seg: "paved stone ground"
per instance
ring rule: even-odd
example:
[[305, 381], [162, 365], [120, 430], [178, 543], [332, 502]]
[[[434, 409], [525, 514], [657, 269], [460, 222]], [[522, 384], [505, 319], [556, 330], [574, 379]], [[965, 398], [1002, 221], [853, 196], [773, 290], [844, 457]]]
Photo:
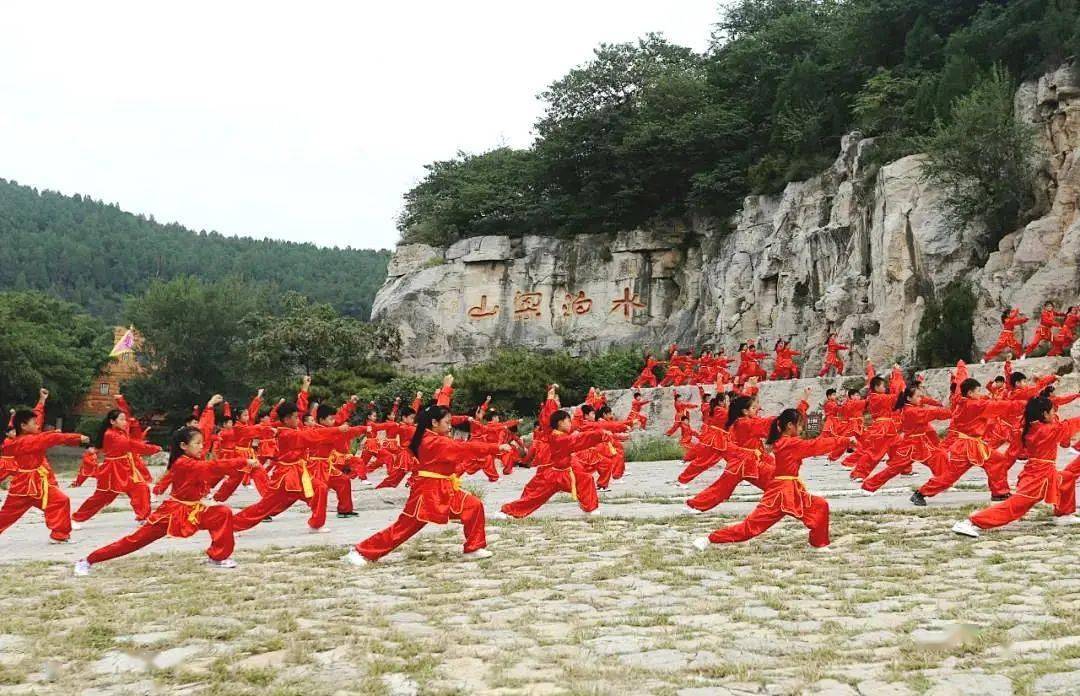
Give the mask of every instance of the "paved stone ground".
[[[546, 694], [933, 694], [1076, 694], [1080, 688], [1080, 572], [1076, 571], [1078, 528], [1053, 527], [1047, 510], [975, 541], [954, 537], [947, 527], [987, 497], [977, 473], [924, 509], [911, 508], [907, 492], [926, 475], [900, 479], [876, 498], [858, 496], [840, 466], [809, 462], [805, 478], [812, 489], [827, 492], [833, 509], [833, 554], [810, 552], [802, 526], [788, 519], [754, 542], [697, 553], [689, 550], [690, 540], [743, 515], [753, 504], [755, 488], [741, 487], [736, 500], [705, 516], [684, 515], [684, 493], [667, 483], [679, 469], [677, 462], [631, 463], [630, 474], [605, 500], [600, 517], [585, 519], [565, 497], [532, 520], [489, 523], [490, 561], [462, 561], [460, 527], [433, 527], [375, 566], [355, 570], [339, 561], [345, 546], [395, 517], [405, 492], [356, 490], [362, 517], [337, 521], [330, 535], [306, 535], [300, 506], [238, 538], [238, 571], [211, 571], [201, 563], [207, 536], [157, 543], [144, 552], [97, 567], [89, 578], [72, 578], [69, 562], [133, 527], [125, 502], [93, 521], [72, 546], [47, 546], [41, 517], [28, 517], [4, 534], [0, 576], [0, 693], [49, 694]], [[495, 485], [476, 483], [490, 509], [517, 494], [529, 472], [521, 470]], [[691, 491], [713, 480], [707, 472]]]

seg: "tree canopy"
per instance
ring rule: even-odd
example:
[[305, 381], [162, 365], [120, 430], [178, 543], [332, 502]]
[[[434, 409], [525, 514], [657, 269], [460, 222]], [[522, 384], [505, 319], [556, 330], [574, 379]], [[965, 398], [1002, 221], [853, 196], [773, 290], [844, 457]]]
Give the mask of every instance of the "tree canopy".
[[143, 293], [152, 283], [189, 275], [212, 281], [232, 278], [273, 290], [298, 292], [331, 305], [344, 315], [368, 319], [375, 294], [385, 278], [389, 251], [323, 248], [308, 244], [230, 237], [214, 232], [195, 232], [177, 224], [164, 224], [85, 197], [38, 190], [0, 179], [0, 289], [39, 290], [75, 303], [108, 322], [119, 322], [125, 298]]
[[1056, 66], [1080, 47], [1080, 0], [740, 0], [722, 10], [710, 48], [700, 55], [652, 33], [633, 43], [600, 45], [590, 61], [571, 70], [538, 95], [547, 107], [537, 123], [534, 146], [520, 150], [505, 148], [429, 164], [427, 176], [406, 195], [399, 223], [403, 241], [442, 244], [481, 234], [570, 234], [626, 229], [702, 214], [718, 218], [736, 210], [747, 193], [776, 193], [788, 182], [812, 176], [833, 160], [842, 134], [856, 128], [878, 138], [880, 156], [895, 157], [914, 152], [923, 137], [954, 122], [954, 104], [997, 65], [1012, 80], [1027, 79]]

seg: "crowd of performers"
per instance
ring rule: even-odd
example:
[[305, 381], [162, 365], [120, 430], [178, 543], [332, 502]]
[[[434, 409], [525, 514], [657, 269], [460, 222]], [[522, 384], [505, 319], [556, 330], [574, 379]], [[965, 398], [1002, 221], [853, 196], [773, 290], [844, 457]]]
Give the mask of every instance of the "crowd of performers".
[[[356, 396], [338, 407], [311, 402], [307, 376], [295, 400], [264, 408], [262, 390], [239, 412], [216, 394], [172, 435], [165, 473], [155, 481], [143, 458], [160, 452], [121, 395], [93, 438], [44, 429], [46, 390], [42, 389], [36, 408], [12, 412], [0, 453], [0, 480], [11, 478], [0, 514], [0, 534], [35, 506], [43, 511], [51, 542], [62, 543], [121, 495], [126, 497], [139, 525], [131, 534], [92, 552], [74, 566], [76, 574], [87, 575], [93, 565], [131, 553], [165, 536], [188, 537], [203, 529], [210, 534], [209, 564], [231, 569], [235, 533], [262, 525], [300, 501], [311, 511], [306, 525], [313, 534], [325, 532], [331, 492], [339, 519], [353, 517], [353, 482], [369, 487], [368, 473], [385, 468], [378, 489], [406, 485], [410, 492], [400, 515], [390, 526], [355, 545], [344, 559], [357, 567], [377, 561], [429, 524], [463, 523], [466, 556], [486, 559], [485, 518], [528, 517], [559, 492], [568, 493], [586, 515], [598, 510], [601, 493], [626, 474], [624, 442], [632, 429], [647, 426], [646, 401], [636, 389], [627, 414], [617, 419], [603, 392], [592, 388], [583, 404], [564, 408], [554, 383], [547, 391], [528, 445], [517, 433], [518, 420], [506, 420], [487, 400], [469, 414], [452, 413], [453, 377], [448, 374], [425, 406], [422, 392], [407, 406], [396, 400], [385, 419], [359, 414]], [[1058, 448], [1079, 448], [1080, 418], [1059, 419], [1056, 410], [1080, 395], [1054, 393], [1055, 375], [1030, 380], [1006, 359], [1003, 373], [985, 387], [970, 376], [962, 361], [953, 374], [948, 404], [938, 402], [897, 366], [882, 376], [867, 362], [865, 388], [826, 392], [820, 434], [806, 437], [809, 389], [799, 403], [774, 415], [761, 415], [757, 396], [763, 355], [745, 343], [734, 376], [723, 353], [684, 354], [672, 345], [663, 384], [697, 383], [699, 402], [689, 402], [674, 389], [673, 422], [666, 432], [683, 444], [685, 467], [672, 483], [680, 488], [722, 463], [717, 479], [686, 502], [694, 515], [720, 506], [743, 480], [762, 490], [761, 500], [745, 520], [692, 542], [698, 548], [755, 538], [787, 515], [799, 519], [810, 531], [810, 546], [825, 550], [829, 544], [829, 507], [824, 498], [811, 494], [799, 477], [802, 461], [818, 456], [842, 463], [865, 494], [873, 495], [894, 477], [912, 475], [916, 463], [928, 469], [931, 477], [910, 496], [918, 507], [955, 484], [973, 466], [984, 470], [993, 505], [954, 525], [953, 532], [969, 536], [1017, 520], [1042, 500], [1052, 505], [1057, 524], [1074, 524], [1080, 457], [1058, 470]], [[481, 500], [461, 486], [463, 477], [475, 474], [494, 482], [520, 465], [533, 470], [519, 497], [487, 517]], [[74, 513], [45, 456], [52, 447], [89, 445], [72, 486], [94, 479], [96, 488]], [[1076, 308], [1058, 316], [1049, 305], [1039, 322], [1064, 322], [1039, 337], [1056, 347], [1059, 333], [1076, 329]], [[773, 374], [784, 380], [797, 373], [790, 345], [780, 341]], [[254, 487], [260, 499], [236, 512], [226, 504], [240, 486]], [[830, 335], [824, 372], [845, 370], [839, 354], [848, 348]], [[1003, 315], [1003, 350], [1015, 351], [1007, 337], [1024, 317], [1014, 310]], [[635, 388], [657, 383], [655, 359], [649, 356]], [[1023, 463], [1015, 491], [1010, 489], [1008, 473], [1019, 462]], [[693, 410], [700, 410], [700, 427], [692, 426]], [[468, 430], [468, 440], [455, 436], [455, 428]], [[168, 496], [153, 510], [151, 497]]]

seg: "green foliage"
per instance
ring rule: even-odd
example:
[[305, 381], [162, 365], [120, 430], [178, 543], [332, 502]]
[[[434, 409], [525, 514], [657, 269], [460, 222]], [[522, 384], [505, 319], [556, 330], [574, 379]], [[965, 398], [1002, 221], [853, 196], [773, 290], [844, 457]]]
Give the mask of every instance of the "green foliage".
[[194, 232], [174, 223], [165, 225], [83, 196], [67, 196], [51, 191], [38, 191], [0, 178], [0, 288], [43, 291], [81, 305], [92, 314], [111, 322], [119, 322], [125, 298], [144, 292], [152, 283], [189, 275], [213, 282], [233, 277], [274, 290], [294, 290], [331, 305], [341, 313], [363, 319], [369, 317], [375, 293], [384, 280], [389, 256], [387, 251], [322, 248], [309, 244], [228, 237], [215, 232]]
[[928, 156], [925, 173], [929, 179], [947, 190], [946, 205], [950, 223], [959, 227], [981, 221], [988, 226], [992, 243], [1013, 230], [1032, 201], [1035, 152], [1033, 128], [1016, 118], [1013, 106], [1014, 84], [1005, 70], [997, 68], [977, 83], [968, 94], [956, 100], [949, 122], [937, 122], [933, 134], [921, 141]]
[[392, 361], [397, 359], [400, 348], [400, 339], [396, 330], [382, 324], [367, 324], [351, 318], [340, 316], [329, 304], [313, 303], [301, 294], [289, 292], [282, 299], [282, 310], [275, 315], [258, 314], [248, 321], [252, 335], [245, 347], [253, 375], [269, 378], [285, 375], [310, 375], [330, 369], [343, 370], [357, 370], [374, 361]]
[[548, 107], [536, 126], [538, 136], [531, 150], [499, 150], [430, 165], [428, 176], [407, 195], [400, 225], [405, 240], [443, 244], [464, 237], [490, 233], [555, 234], [625, 230], [701, 214], [720, 218], [734, 212], [747, 193], [775, 193], [789, 182], [813, 176], [833, 160], [841, 136], [856, 126], [889, 142], [882, 151], [912, 153], [914, 144], [940, 121], [943, 128], [953, 124], [953, 102], [970, 91], [980, 75], [999, 63], [1017, 78], [1028, 79], [1080, 52], [1080, 0], [1014, 0], [1009, 2], [914, 0], [743, 0], [725, 4], [710, 48], [700, 55], [651, 33], [634, 43], [600, 45], [589, 62], [572, 69], [540, 95]]
[[631, 440], [625, 444], [626, 462], [641, 462], [679, 460], [683, 458], [684, 452], [677, 440], [665, 437], [649, 437]]
[[920, 324], [917, 339], [917, 362], [923, 368], [943, 367], [953, 364], [959, 359], [970, 360], [974, 349], [973, 322], [976, 298], [969, 282], [955, 281], [946, 287], [939, 301], [933, 298], [929, 300]]
[[51, 391], [47, 407], [50, 418], [66, 414], [87, 391], [97, 371], [106, 362], [111, 346], [110, 333], [100, 321], [85, 314], [75, 305], [35, 292], [1, 292], [0, 297], [0, 402], [5, 408], [36, 403], [41, 386]]

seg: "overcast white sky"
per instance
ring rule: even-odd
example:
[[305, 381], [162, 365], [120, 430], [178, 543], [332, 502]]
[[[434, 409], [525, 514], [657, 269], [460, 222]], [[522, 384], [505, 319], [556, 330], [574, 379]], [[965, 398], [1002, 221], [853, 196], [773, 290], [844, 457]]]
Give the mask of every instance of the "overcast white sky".
[[423, 164], [452, 156], [457, 150], [482, 151], [499, 145], [528, 146], [541, 105], [534, 95], [573, 66], [586, 61], [597, 44], [631, 40], [649, 31], [660, 31], [673, 41], [702, 51], [718, 14], [718, 0], [548, 0], [544, 2], [413, 0], [369, 2], [61, 2], [4, 2], [0, 42], [0, 177], [32, 186], [89, 195], [156, 218], [223, 233], [358, 247], [392, 247], [397, 237], [394, 221], [404, 192], [423, 176]]

